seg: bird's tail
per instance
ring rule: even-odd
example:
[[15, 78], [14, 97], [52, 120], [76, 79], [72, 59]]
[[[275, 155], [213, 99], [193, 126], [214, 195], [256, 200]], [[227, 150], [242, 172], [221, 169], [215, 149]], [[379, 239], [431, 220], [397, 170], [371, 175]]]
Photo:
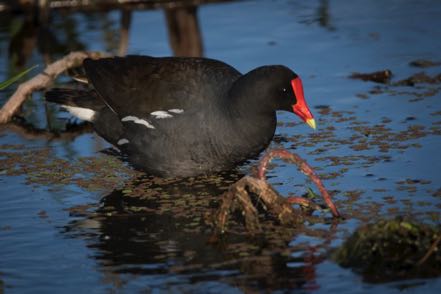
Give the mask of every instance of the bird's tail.
[[46, 101], [54, 103], [59, 104], [64, 108], [68, 110], [71, 114], [81, 119], [88, 121], [93, 121], [97, 111], [102, 110], [105, 106], [104, 102], [99, 98], [94, 90], [82, 90], [70, 89], [58, 88], [54, 88], [48, 91], [47, 91], [45, 95]]

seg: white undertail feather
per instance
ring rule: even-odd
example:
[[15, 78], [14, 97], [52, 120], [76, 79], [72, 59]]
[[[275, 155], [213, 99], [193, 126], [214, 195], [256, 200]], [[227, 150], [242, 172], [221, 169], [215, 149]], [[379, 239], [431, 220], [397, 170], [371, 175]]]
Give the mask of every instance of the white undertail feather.
[[95, 111], [91, 109], [78, 107], [64, 105], [60, 105], [67, 110], [74, 116], [81, 119], [86, 121], [93, 122], [96, 113]]

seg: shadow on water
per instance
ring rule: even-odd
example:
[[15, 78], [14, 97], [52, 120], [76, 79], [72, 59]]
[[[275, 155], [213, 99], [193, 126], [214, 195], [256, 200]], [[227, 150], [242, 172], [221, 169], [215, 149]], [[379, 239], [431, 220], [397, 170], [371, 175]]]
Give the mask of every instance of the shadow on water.
[[[206, 178], [193, 178], [182, 180], [167, 180], [155, 178], [139, 178], [126, 184], [122, 190], [116, 190], [103, 198], [98, 208], [91, 206], [73, 207], [69, 210], [72, 217], [77, 218], [64, 228], [63, 234], [73, 238], [85, 239], [88, 247], [104, 275], [111, 278], [112, 283], [129, 279], [138, 279], [152, 275], [170, 275], [186, 280], [192, 284], [207, 281], [217, 281], [246, 290], [257, 289], [305, 289], [318, 287], [315, 280], [315, 266], [324, 260], [324, 254], [317, 254], [318, 247], [325, 247], [331, 240], [335, 227], [330, 231], [310, 232], [324, 241], [318, 246], [303, 245], [289, 246], [298, 232], [306, 232], [302, 225], [295, 227], [282, 227], [271, 221], [264, 221], [262, 235], [251, 236], [245, 231], [239, 214], [231, 221], [229, 233], [224, 235], [213, 235], [211, 217], [218, 205], [220, 195], [242, 175], [238, 174], [225, 174]], [[171, 287], [165, 282], [164, 288]]]

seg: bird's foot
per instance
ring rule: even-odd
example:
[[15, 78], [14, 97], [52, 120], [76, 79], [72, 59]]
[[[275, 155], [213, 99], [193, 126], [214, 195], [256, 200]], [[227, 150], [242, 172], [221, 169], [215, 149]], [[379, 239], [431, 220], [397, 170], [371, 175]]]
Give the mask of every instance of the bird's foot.
[[273, 158], [280, 158], [288, 162], [293, 163], [316, 184], [327, 206], [328, 206], [334, 217], [339, 217], [340, 215], [328, 192], [319, 178], [311, 167], [301, 158], [297, 155], [282, 149], [276, 149], [266, 153], [259, 163], [257, 176], [246, 176], [230, 186], [229, 190], [222, 195], [222, 202], [215, 216], [215, 221], [217, 229], [221, 232], [225, 232], [227, 225], [229, 214], [237, 209], [241, 209], [244, 217], [245, 225], [248, 231], [253, 234], [261, 231], [260, 225], [258, 217], [259, 211], [253, 203], [252, 198], [257, 200], [256, 204], [273, 216], [277, 218], [282, 225], [293, 225], [301, 221], [302, 217], [291, 205], [296, 204], [310, 211], [320, 209], [320, 206], [308, 199], [300, 197], [291, 197], [285, 198], [277, 193], [266, 180], [265, 173], [268, 165]]

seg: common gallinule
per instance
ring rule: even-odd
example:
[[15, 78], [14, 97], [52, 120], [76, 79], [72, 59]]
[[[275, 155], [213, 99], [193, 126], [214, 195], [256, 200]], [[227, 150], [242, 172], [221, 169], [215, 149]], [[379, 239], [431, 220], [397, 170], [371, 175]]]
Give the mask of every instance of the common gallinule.
[[258, 154], [268, 146], [273, 137], [276, 126], [276, 110], [283, 110], [295, 113], [311, 127], [315, 129], [315, 121], [306, 103], [300, 78], [287, 67], [279, 65], [261, 66], [243, 75], [233, 67], [221, 61], [203, 58], [179, 58], [171, 57], [157, 58], [145, 56], [102, 58], [98, 60], [86, 59], [83, 64], [89, 83], [93, 86], [93, 90], [79, 90], [55, 88], [46, 93], [46, 100], [60, 104], [77, 117], [92, 122], [97, 133], [128, 156], [129, 161], [136, 167], [155, 175], [167, 177], [202, 175], [230, 169], [236, 165]]

